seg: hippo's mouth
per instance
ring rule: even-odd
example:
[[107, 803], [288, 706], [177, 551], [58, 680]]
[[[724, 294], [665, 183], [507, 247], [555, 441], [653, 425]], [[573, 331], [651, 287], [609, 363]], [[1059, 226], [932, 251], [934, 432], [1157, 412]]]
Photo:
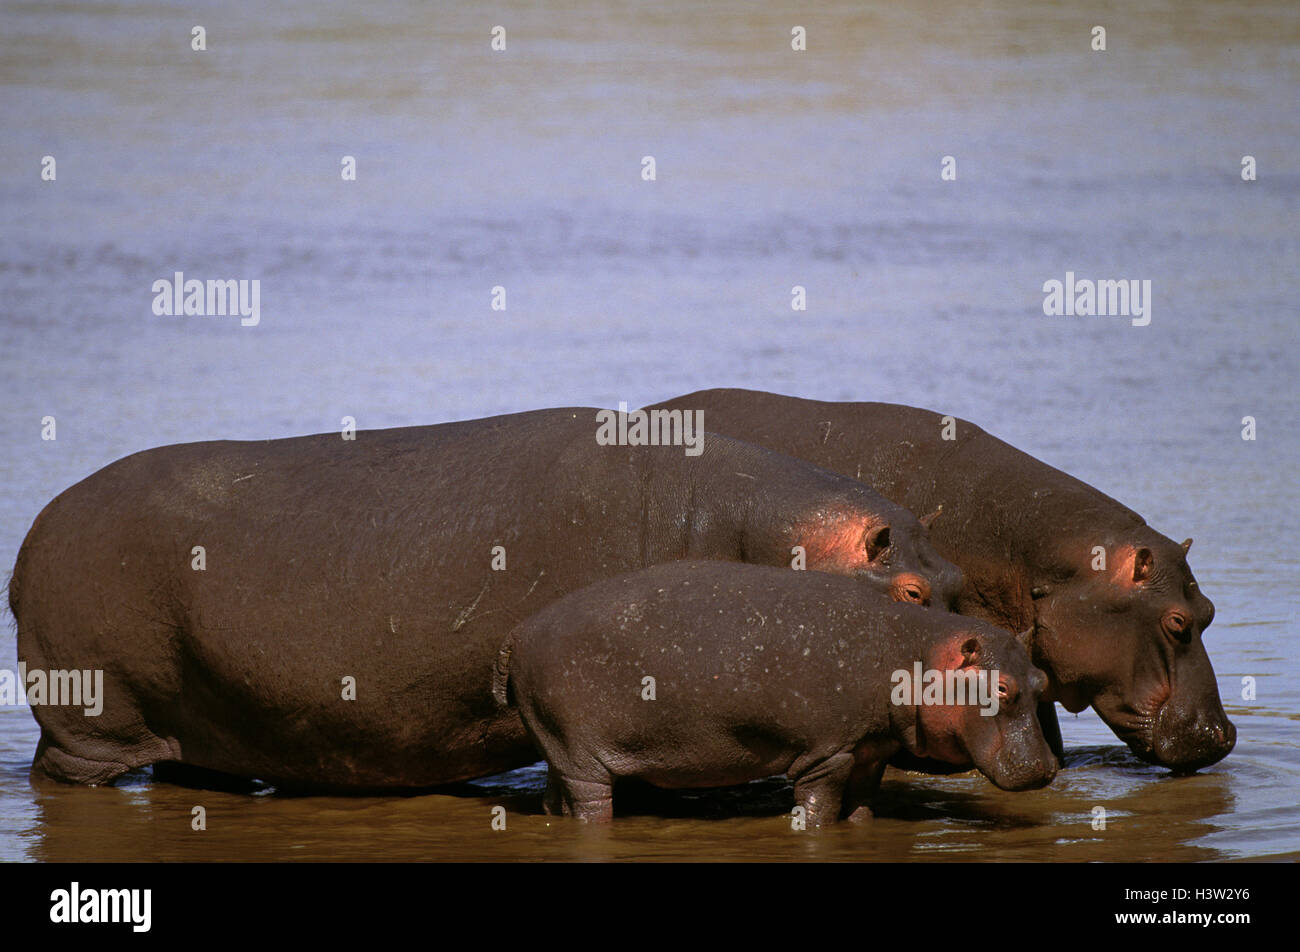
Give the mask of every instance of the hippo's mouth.
[[1136, 756], [1145, 762], [1157, 765], [1161, 764], [1155, 750], [1154, 729], [1154, 721], [1150, 726], [1143, 728], [1135, 728], [1131, 730], [1116, 731], [1116, 733]]
[[1094, 709], [1102, 719], [1136, 756], [1146, 762], [1158, 765], [1165, 765], [1157, 750], [1156, 736], [1160, 715], [1171, 695], [1171, 686], [1163, 684], [1143, 701], [1133, 705], [1122, 703], [1118, 711], [1108, 712], [1094, 704]]
[[1103, 718], [1138, 758], [1147, 763], [1166, 768], [1179, 775], [1191, 774], [1222, 759], [1235, 745], [1236, 731], [1229, 721], [1222, 727], [1207, 727], [1203, 730], [1212, 736], [1190, 746], [1163, 722], [1169, 706], [1163, 703], [1152, 716], [1137, 715], [1125, 719], [1125, 724], [1120, 726], [1110, 719]]

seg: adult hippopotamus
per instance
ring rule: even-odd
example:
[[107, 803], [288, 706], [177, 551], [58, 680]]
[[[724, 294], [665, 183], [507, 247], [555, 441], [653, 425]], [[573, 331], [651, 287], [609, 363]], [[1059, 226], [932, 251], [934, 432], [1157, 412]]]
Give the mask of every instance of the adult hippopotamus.
[[914, 512], [943, 511], [930, 533], [941, 554], [961, 567], [966, 579], [957, 610], [1020, 632], [1032, 626], [1032, 660], [1050, 676], [1041, 720], [1058, 756], [1063, 751], [1052, 701], [1075, 713], [1089, 705], [1140, 758], [1184, 772], [1215, 763], [1233, 749], [1236, 731], [1224, 712], [1202, 637], [1214, 614], [1214, 605], [1200, 590], [1185, 559], [1192, 540], [1178, 544], [1151, 529], [1138, 514], [1086, 484], [1010, 446], [971, 423], [926, 410], [892, 404], [823, 402], [739, 389], [715, 389], [671, 399], [656, 408], [702, 410], [707, 427], [861, 480]]
[[900, 750], [967, 769], [973, 764], [1002, 789], [1021, 790], [1045, 786], [1056, 774], [1056, 760], [1037, 723], [1036, 708], [1047, 679], [1013, 635], [978, 620], [892, 602], [842, 577], [807, 577], [765, 566], [679, 560], [606, 580], [569, 594], [517, 626], [502, 648], [492, 686], [498, 704], [516, 703], [528, 730], [549, 763], [546, 810], [604, 822], [612, 817], [614, 780], [629, 777], [667, 788], [731, 786], [784, 772], [794, 784], [794, 798], [812, 825], [865, 817], [888, 760]]
[[808, 569], [845, 574], [904, 600], [949, 602], [960, 588], [960, 572], [936, 555], [915, 516], [852, 480], [732, 439], [708, 435], [700, 455], [687, 455], [681, 446], [600, 445], [595, 409], [540, 411], [451, 424], [251, 442], [207, 442], [155, 448], [120, 460], [65, 491], [39, 514], [19, 553], [9, 592], [18, 627], [18, 656], [30, 670], [102, 669], [102, 714], [87, 718], [80, 707], [33, 706], [41, 731], [32, 773], [71, 782], [101, 783], [147, 763], [180, 764], [275, 783], [339, 790], [426, 787], [527, 765], [537, 757], [515, 712], [498, 710], [488, 688], [497, 650], [512, 625], [573, 589], [634, 568], [686, 557], [792, 565], [792, 548], [803, 545]]

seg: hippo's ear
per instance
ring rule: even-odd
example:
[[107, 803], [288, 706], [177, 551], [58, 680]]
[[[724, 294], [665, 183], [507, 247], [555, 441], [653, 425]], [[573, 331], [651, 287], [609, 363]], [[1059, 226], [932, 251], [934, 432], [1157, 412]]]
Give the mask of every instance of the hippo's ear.
[[1181, 545], [1185, 557], [1187, 555], [1193, 542], [1193, 538], [1187, 538]]
[[963, 660], [961, 666], [966, 667], [975, 664], [979, 655], [981, 647], [980, 640], [976, 637], [970, 637], [961, 645], [961, 652]]
[[919, 519], [920, 523], [928, 532], [933, 522], [943, 511], [942, 503], [937, 509], [928, 515]]
[[1034, 633], [1036, 625], [1032, 624], [1022, 632], [1016, 634], [1017, 641], [1028, 650], [1032, 643], [1032, 637]]
[[1133, 582], [1137, 583], [1147, 581], [1151, 576], [1154, 564], [1154, 558], [1150, 548], [1144, 546], [1137, 549], [1134, 556]]
[[878, 556], [890, 546], [890, 527], [887, 523], [883, 525], [872, 525], [868, 527], [864, 537], [864, 549], [869, 561], [875, 561]]

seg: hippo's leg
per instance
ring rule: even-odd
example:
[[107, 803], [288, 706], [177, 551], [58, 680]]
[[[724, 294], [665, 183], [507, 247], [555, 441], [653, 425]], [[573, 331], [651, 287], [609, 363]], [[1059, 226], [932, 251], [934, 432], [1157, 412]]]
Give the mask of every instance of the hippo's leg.
[[613, 796], [612, 777], [605, 781], [590, 781], [561, 776], [559, 786], [564, 812], [582, 821], [595, 822], [610, 822], [613, 818]]
[[46, 732], [42, 731], [30, 771], [31, 780], [51, 779], [59, 782], [94, 785], [107, 783], [132, 769], [132, 765], [118, 760], [95, 760], [70, 753], [51, 743]]
[[881, 779], [888, 762], [888, 757], [884, 756], [874, 761], [863, 761], [859, 759], [853, 766], [845, 792], [842, 813], [847, 820], [854, 822], [862, 822], [872, 819], [873, 815], [870, 805], [878, 791]]
[[613, 819], [613, 776], [595, 757], [583, 756], [571, 759], [568, 749], [558, 749], [553, 745], [549, 748], [553, 753], [548, 762], [548, 778], [544, 801], [546, 812], [551, 815], [570, 815], [586, 821], [607, 822]]
[[788, 775], [794, 782], [795, 804], [804, 808], [807, 822], [815, 826], [831, 825], [839, 820], [844, 792], [852, 773], [855, 761], [851, 752], [841, 751], [828, 758], [814, 763], [801, 770], [798, 761]]
[[[29, 774], [33, 782], [47, 780], [86, 785], [107, 784], [130, 771], [165, 759], [181, 759], [178, 743], [153, 731], [136, 701], [137, 689], [126, 685], [112, 670], [99, 670], [93, 682], [97, 696], [93, 705], [89, 694], [82, 698], [85, 704], [32, 704], [31, 714], [42, 729]], [[29, 670], [70, 669], [77, 672], [93, 665], [61, 654], [52, 654], [30, 626], [20, 630], [20, 650]], [[76, 632], [96, 630], [94, 624], [73, 616], [46, 626], [75, 638]], [[120, 640], [126, 644], [129, 635], [123, 634]]]
[[564, 799], [562, 787], [563, 782], [560, 773], [552, 766], [548, 766], [547, 784], [544, 795], [544, 809], [546, 814], [559, 816], [564, 814]]
[[1064, 760], [1063, 741], [1060, 729], [1056, 709], [1055, 702], [1041, 702], [1037, 708], [1038, 721], [1047, 744], [1056, 757], [1059, 765], [1064, 767]]

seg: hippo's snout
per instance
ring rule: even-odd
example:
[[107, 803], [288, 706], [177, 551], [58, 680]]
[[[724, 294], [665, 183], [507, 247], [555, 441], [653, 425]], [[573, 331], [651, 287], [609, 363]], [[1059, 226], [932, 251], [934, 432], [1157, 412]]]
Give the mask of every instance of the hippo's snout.
[[1054, 755], [1049, 760], [1041, 762], [1030, 769], [1026, 770], [1002, 783], [996, 783], [1000, 788], [1009, 791], [1015, 792], [1039, 789], [1049, 785], [1056, 776], [1057, 768]]
[[1028, 704], [1018, 719], [1000, 730], [996, 752], [989, 763], [980, 764], [980, 758], [974, 757], [976, 764], [991, 782], [1001, 789], [1009, 791], [1022, 791], [1038, 789], [1051, 784], [1060, 766], [1057, 758], [1041, 732], [1032, 704]]
[[1000, 758], [999, 769], [987, 772], [990, 780], [1001, 789], [1014, 792], [1039, 789], [1050, 784], [1056, 776], [1058, 765], [1056, 757], [1044, 742], [1041, 751], [1031, 758], [1026, 760], [1008, 756]]
[[[1190, 715], [1179, 716], [1179, 711], [1166, 704], [1156, 717], [1150, 753], [1143, 758], [1181, 773], [1189, 773], [1216, 763], [1228, 755], [1235, 746], [1237, 734], [1236, 728], [1217, 703], [1218, 710], [1195, 709]], [[1138, 750], [1139, 757], [1144, 754]]]

